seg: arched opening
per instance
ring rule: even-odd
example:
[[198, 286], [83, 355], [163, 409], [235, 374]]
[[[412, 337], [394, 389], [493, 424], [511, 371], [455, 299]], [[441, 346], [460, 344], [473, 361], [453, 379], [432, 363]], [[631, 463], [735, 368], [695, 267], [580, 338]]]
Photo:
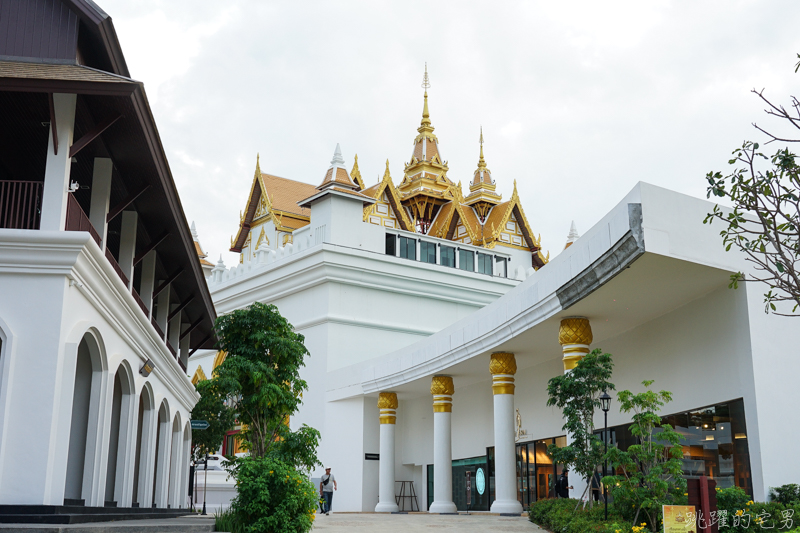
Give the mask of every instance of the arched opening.
[[77, 351], [67, 463], [64, 500], [84, 501], [92, 498], [92, 480], [94, 469], [95, 440], [98, 433], [100, 390], [103, 366], [99, 346], [94, 336], [87, 332], [79, 343]]
[[120, 366], [114, 377], [113, 386], [106, 482], [105, 491], [105, 502], [128, 507], [129, 494], [126, 490], [129, 484], [128, 463], [131, 445], [130, 440], [133, 405], [133, 378], [127, 365], [124, 361]]
[[158, 419], [155, 450], [156, 454], [155, 475], [153, 481], [153, 496], [152, 503], [153, 507], [157, 507], [166, 508], [168, 504], [168, 491], [171, 443], [171, 428], [168, 404], [165, 399], [161, 404], [158, 414]]
[[150, 444], [153, 440], [157, 431], [155, 405], [152, 390], [149, 383], [145, 383], [140, 394], [137, 412], [135, 453], [132, 507], [143, 507], [152, 504], [152, 494], [149, 492], [153, 485], [145, 481], [154, 479], [154, 471], [150, 468], [154, 467], [155, 448], [150, 449]]
[[180, 414], [176, 412], [172, 425], [172, 442], [170, 460], [169, 491], [168, 490], [170, 507], [176, 508], [180, 506], [181, 499], [180, 498], [179, 481], [183, 466], [182, 465], [182, 430], [180, 418]]

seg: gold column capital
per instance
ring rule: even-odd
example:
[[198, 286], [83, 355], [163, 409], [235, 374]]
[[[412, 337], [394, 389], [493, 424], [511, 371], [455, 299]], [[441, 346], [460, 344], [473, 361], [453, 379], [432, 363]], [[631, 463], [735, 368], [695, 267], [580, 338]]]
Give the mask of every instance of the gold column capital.
[[517, 368], [514, 353], [498, 352], [495, 353], [491, 354], [490, 367], [490, 371], [492, 375], [501, 374], [515, 375]]
[[584, 317], [569, 317], [561, 320], [559, 331], [559, 342], [562, 346], [564, 370], [567, 371], [573, 369], [582, 358], [590, 352], [589, 346], [593, 340], [593, 336], [590, 324], [588, 319]]
[[514, 353], [500, 352], [492, 353], [489, 368], [493, 378], [492, 387], [494, 395], [503, 394], [509, 394], [513, 395], [515, 391], [514, 376], [517, 370]]
[[378, 407], [384, 409], [397, 409], [398, 403], [397, 394], [393, 392], [380, 392], [378, 402]]
[[453, 378], [450, 376], [437, 375], [432, 377], [431, 386], [431, 395], [452, 395], [454, 392], [454, 387]]
[[377, 406], [380, 410], [380, 424], [396, 424], [396, 410], [398, 406], [398, 401], [396, 393], [392, 392], [380, 392]]
[[452, 398], [451, 396], [454, 392], [454, 385], [452, 377], [448, 376], [433, 376], [431, 383], [431, 393], [433, 396], [433, 412], [452, 412]]

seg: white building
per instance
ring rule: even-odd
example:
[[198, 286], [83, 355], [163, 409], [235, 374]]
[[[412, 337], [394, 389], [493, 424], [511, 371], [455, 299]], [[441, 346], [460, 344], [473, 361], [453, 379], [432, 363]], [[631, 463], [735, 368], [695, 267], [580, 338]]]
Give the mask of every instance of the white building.
[[75, 521], [85, 507], [117, 507], [106, 512], [109, 516], [149, 516], [159, 509], [188, 507], [190, 412], [199, 397], [186, 374], [186, 363], [193, 350], [213, 347], [214, 309], [142, 84], [131, 79], [110, 18], [91, 2], [66, 0], [26, 1], [28, 9], [10, 10], [2, 28], [15, 32], [15, 38], [0, 40], [0, 129], [4, 152], [0, 162], [0, 521], [16, 521], [19, 513], [49, 516], [48, 521]]
[[[342, 511], [396, 510], [396, 499], [412, 480], [420, 508], [440, 512], [468, 509], [514, 513], [537, 498], [547, 497], [551, 480], [561, 471], [544, 453], [547, 444], [566, 442], [559, 411], [545, 406], [547, 380], [571, 368], [589, 350], [598, 347], [614, 355], [616, 388], [639, 390], [645, 378], [676, 395], [663, 414], [684, 436], [684, 469], [686, 476], [710, 475], [720, 486], [741, 485], [757, 499], [764, 499], [769, 487], [800, 480], [799, 463], [783, 460], [781, 450], [800, 435], [776, 407], [797, 402], [797, 334], [789, 319], [764, 314], [760, 285], [727, 289], [730, 273], [749, 269], [739, 254], [724, 252], [716, 228], [701, 223], [714, 204], [641, 183], [581, 238], [571, 230], [568, 248], [547, 263], [523, 213], [486, 195], [483, 153], [472, 185], [493, 202], [478, 206], [448, 180], [427, 113], [427, 97], [413, 157], [398, 188], [393, 185], [388, 171], [379, 186], [364, 188], [357, 165], [348, 174], [338, 147], [320, 187], [257, 173], [232, 251], [242, 252], [242, 264], [227, 269], [220, 260], [208, 281], [218, 314], [260, 301], [274, 304], [305, 338], [311, 355], [302, 375], [311, 386], [292, 427], [305, 423], [322, 431], [320, 459], [334, 471], [339, 485], [333, 508]], [[622, 446], [629, 444], [629, 418], [612, 405], [609, 420], [612, 438]], [[189, 376], [209, 376], [222, 355], [207, 351], [189, 360]], [[497, 231], [508, 227], [519, 246], [507, 246]], [[472, 477], [471, 504], [466, 504], [465, 473]], [[437, 194], [446, 200], [431, 208]], [[400, 508], [411, 508], [406, 498]]]

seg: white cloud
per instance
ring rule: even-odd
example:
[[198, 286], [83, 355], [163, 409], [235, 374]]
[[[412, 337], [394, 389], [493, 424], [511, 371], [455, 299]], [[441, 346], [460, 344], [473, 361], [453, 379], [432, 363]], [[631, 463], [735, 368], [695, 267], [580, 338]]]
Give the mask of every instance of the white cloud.
[[258, 151], [263, 171], [312, 183], [321, 181], [336, 142], [340, 142], [349, 166], [356, 152], [367, 183], [382, 177], [387, 157], [396, 183], [401, 177], [422, 112], [422, 63], [428, 62], [432, 85], [429, 92], [431, 116], [454, 182], [467, 183], [477, 163], [479, 126], [485, 129], [487, 162], [502, 194], [509, 197], [515, 179], [529, 220], [553, 255], [562, 249], [572, 218], [584, 233], [640, 180], [704, 198], [706, 171], [725, 170], [728, 154], [745, 138], [756, 138], [750, 122], [768, 122], [750, 88], [767, 87], [768, 94], [784, 101], [800, 80], [792, 71], [800, 45], [795, 27], [800, 5], [793, 0], [755, 1], [463, 2], [265, 2], [217, 1], [100, 0], [104, 10], [113, 16], [132, 75], [145, 83], [187, 216], [196, 221], [202, 241], [213, 259], [224, 253], [228, 264], [239, 259], [227, 251], [249, 192]]

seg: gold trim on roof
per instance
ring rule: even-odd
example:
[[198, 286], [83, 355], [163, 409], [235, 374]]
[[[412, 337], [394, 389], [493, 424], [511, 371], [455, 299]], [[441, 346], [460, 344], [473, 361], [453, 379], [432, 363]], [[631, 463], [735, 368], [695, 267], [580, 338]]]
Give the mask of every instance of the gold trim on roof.
[[357, 153], [354, 157], [354, 164], [352, 169], [350, 173], [351, 179], [355, 182], [358, 187], [358, 190], [362, 191], [366, 188], [358, 166], [358, 158]]
[[[376, 188], [371, 187], [361, 192], [379, 200], [384, 192], [388, 193], [392, 200], [389, 204], [394, 213], [396, 218], [401, 224], [403, 230], [412, 231], [414, 227], [402, 203], [400, 195], [393, 183], [390, 172], [389, 165], [389, 161], [387, 158], [385, 172], [383, 178]], [[371, 204], [363, 208], [363, 221], [367, 222], [371, 214], [373, 214], [377, 204]]]
[[203, 371], [202, 367], [198, 366], [193, 376], [191, 381], [193, 385], [196, 385], [198, 382], [207, 380], [207, 378]]

